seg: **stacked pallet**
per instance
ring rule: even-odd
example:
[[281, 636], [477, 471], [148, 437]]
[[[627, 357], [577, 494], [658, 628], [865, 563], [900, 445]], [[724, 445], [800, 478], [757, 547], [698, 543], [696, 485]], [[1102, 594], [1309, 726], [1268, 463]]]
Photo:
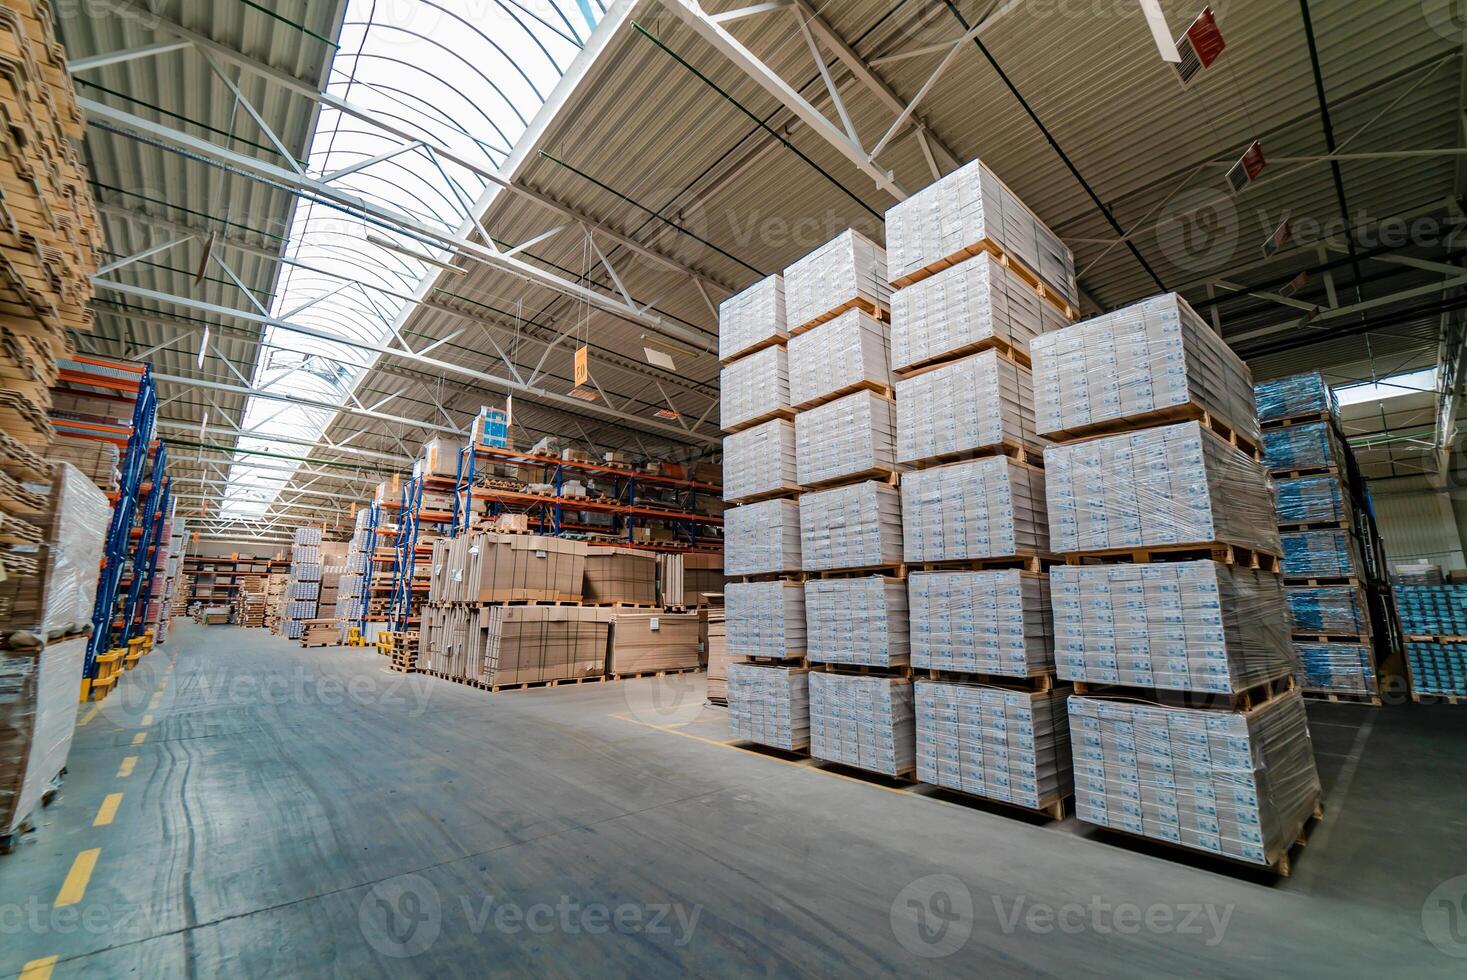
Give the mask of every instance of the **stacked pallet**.
[[401, 673], [412, 673], [418, 670], [420, 631], [384, 631], [382, 638], [385, 651], [390, 659], [389, 670]]
[[360, 508], [356, 513], [353, 534], [348, 543], [343, 572], [339, 580], [336, 613], [340, 643], [346, 644], [353, 628], [360, 628], [367, 611], [368, 568], [371, 560], [370, 550], [374, 536], [373, 520], [375, 515], [372, 508]]
[[294, 533], [291, 552], [290, 578], [283, 611], [282, 632], [287, 639], [301, 639], [305, 632], [305, 623], [316, 618], [320, 598], [322, 529], [318, 527], [299, 527]]
[[1395, 586], [1394, 595], [1406, 641], [1406, 654], [1413, 700], [1441, 700], [1453, 704], [1467, 704], [1467, 581], [1443, 582], [1438, 569], [1431, 581], [1400, 582]]
[[288, 573], [271, 573], [268, 577], [265, 591], [266, 607], [264, 625], [273, 633], [283, 635], [287, 619], [286, 608], [289, 598], [289, 589], [291, 577]]
[[703, 641], [707, 670], [706, 696], [710, 704], [727, 706], [726, 685], [727, 681], [726, 621], [724, 608], [711, 605], [700, 612], [704, 623]]

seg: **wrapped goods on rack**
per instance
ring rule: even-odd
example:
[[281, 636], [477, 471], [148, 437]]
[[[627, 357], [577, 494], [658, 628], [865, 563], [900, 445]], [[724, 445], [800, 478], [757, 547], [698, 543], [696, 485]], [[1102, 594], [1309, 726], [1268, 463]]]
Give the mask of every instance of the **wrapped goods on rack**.
[[1467, 583], [1442, 584], [1394, 586], [1394, 594], [1403, 632], [1412, 635], [1444, 635], [1467, 636]]
[[801, 583], [786, 581], [730, 583], [725, 586], [725, 653], [731, 657], [757, 657], [782, 659], [804, 655], [807, 649], [806, 602], [804, 588]]
[[722, 302], [719, 307], [719, 357], [724, 362], [737, 358], [758, 347], [772, 343], [783, 342], [787, 336], [784, 284], [782, 276], [775, 274], [764, 278]]
[[735, 507], [724, 513], [724, 571], [727, 576], [737, 576], [799, 571], [802, 566], [801, 505], [793, 499], [774, 499]]
[[1287, 471], [1339, 466], [1344, 457], [1337, 430], [1331, 422], [1321, 421], [1273, 429], [1264, 433], [1263, 444], [1266, 466], [1273, 471]]
[[811, 662], [890, 667], [909, 663], [908, 616], [906, 581], [886, 576], [865, 577], [813, 580], [805, 583], [805, 611], [808, 635], [808, 655]]
[[1280, 553], [1273, 495], [1264, 471], [1250, 457], [1195, 421], [1049, 447], [1044, 451], [1048, 517], [1052, 548], [1061, 552], [1087, 551], [1221, 541], [1274, 554]]
[[908, 563], [953, 561], [1041, 553], [1050, 550], [1050, 534], [1046, 520], [1045, 471], [1002, 456], [994, 456], [903, 474], [901, 491], [903, 524], [904, 558]]
[[784, 270], [785, 298], [787, 321], [792, 332], [851, 308], [861, 308], [871, 313], [889, 308], [890, 287], [887, 280], [886, 250], [858, 232], [850, 229], [809, 253]]
[[727, 436], [723, 441], [723, 499], [730, 503], [769, 494], [798, 490], [795, 424], [783, 419], [774, 419]]
[[1357, 539], [1348, 531], [1341, 528], [1297, 532], [1285, 532], [1281, 536], [1283, 550], [1282, 571], [1286, 578], [1331, 578], [1360, 576], [1363, 566], [1360, 558]]
[[1259, 421], [1265, 422], [1315, 414], [1338, 415], [1338, 399], [1320, 372], [1314, 371], [1257, 383], [1253, 386]]
[[[433, 542], [433, 555], [429, 569], [427, 601], [435, 603], [448, 602], [482, 603], [516, 601], [577, 601], [582, 599], [589, 546], [584, 542], [567, 538], [488, 532], [473, 532]], [[650, 563], [643, 574], [652, 574]]]
[[889, 365], [890, 349], [889, 325], [860, 310], [852, 309], [791, 339], [788, 345], [788, 358], [791, 402], [796, 409], [812, 405], [833, 395], [860, 387], [871, 389], [889, 388], [891, 381]]
[[799, 413], [795, 420], [797, 473], [800, 484], [808, 487], [874, 473], [891, 473], [895, 467], [896, 414], [894, 405], [886, 396], [866, 391], [860, 391]]
[[[902, 525], [900, 496], [896, 488], [874, 481], [801, 494], [799, 501], [800, 556], [803, 568], [808, 571], [851, 569], [897, 564], [902, 561]], [[767, 526], [762, 533], [770, 534]]]
[[1039, 676], [1054, 673], [1054, 639], [1048, 579], [1042, 576], [1014, 569], [981, 571], [961, 570], [913, 573], [909, 578], [911, 666], [918, 668], [1019, 677]]
[[1007, 445], [1042, 448], [1043, 442], [1036, 436], [1032, 380], [1027, 370], [992, 349], [949, 363], [900, 381], [896, 386], [897, 406], [896, 460], [903, 464]]
[[0, 740], [0, 835], [11, 835], [27, 824], [41, 805], [43, 797], [66, 765], [76, 725], [78, 680], [83, 674], [87, 644], [86, 636], [77, 636], [30, 649], [0, 651], [0, 731], [5, 734]]
[[1296, 677], [1301, 687], [1307, 691], [1367, 695], [1380, 693], [1372, 646], [1364, 642], [1318, 641], [1296, 640], [1294, 644], [1295, 654], [1299, 662]]
[[1280, 480], [1276, 481], [1278, 520], [1284, 524], [1347, 521], [1350, 513], [1343, 486], [1334, 474], [1320, 475]]
[[789, 417], [791, 413], [787, 350], [782, 346], [772, 346], [743, 357], [724, 366], [720, 374], [721, 426], [725, 431], [735, 431], [774, 417]]
[[810, 725], [809, 672], [804, 668], [758, 665], [731, 661], [727, 665], [726, 687], [729, 733], [732, 738], [788, 750], [802, 749], [810, 745]]
[[1208, 561], [1138, 564], [1058, 566], [1049, 571], [1057, 669], [1059, 679], [1165, 690], [1233, 693], [1291, 674], [1296, 666], [1291, 652], [1282, 585], [1276, 574]]
[[1370, 616], [1363, 591], [1357, 585], [1336, 585], [1332, 586], [1287, 586], [1285, 593], [1293, 631], [1299, 633], [1364, 635], [1370, 631]]
[[911, 775], [915, 769], [915, 737], [912, 681], [904, 678], [812, 672], [809, 677], [810, 750], [813, 757], [891, 776]]

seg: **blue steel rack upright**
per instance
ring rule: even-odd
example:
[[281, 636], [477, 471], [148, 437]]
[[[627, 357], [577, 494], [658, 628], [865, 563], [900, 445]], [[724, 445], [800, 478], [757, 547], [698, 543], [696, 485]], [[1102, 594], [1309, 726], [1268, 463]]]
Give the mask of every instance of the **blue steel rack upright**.
[[413, 579], [416, 563], [416, 547], [419, 518], [418, 512], [422, 497], [423, 481], [421, 477], [414, 477], [403, 484], [400, 495], [400, 507], [397, 538], [394, 544], [395, 555], [388, 628], [393, 631], [405, 631], [412, 613]]
[[124, 643], [144, 634], [146, 628], [147, 612], [156, 571], [156, 557], [162, 537], [163, 526], [168, 515], [171, 496], [170, 480], [166, 472], [167, 452], [165, 445], [156, 444], [153, 453], [154, 463], [150, 479], [145, 484], [139, 537], [132, 562], [132, 575], [121, 621], [122, 633], [119, 642]]
[[359, 634], [364, 640], [367, 635], [367, 626], [370, 616], [372, 582], [376, 569], [376, 550], [382, 515], [382, 506], [380, 502], [373, 502], [368, 508], [367, 532], [365, 552], [366, 557], [361, 590], [362, 597], [358, 620]]

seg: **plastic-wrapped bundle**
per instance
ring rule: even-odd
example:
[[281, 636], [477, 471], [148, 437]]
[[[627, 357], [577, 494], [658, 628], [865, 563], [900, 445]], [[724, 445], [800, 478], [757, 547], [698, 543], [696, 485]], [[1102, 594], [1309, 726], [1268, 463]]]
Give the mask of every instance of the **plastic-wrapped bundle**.
[[892, 370], [901, 371], [966, 352], [996, 340], [1027, 353], [1032, 337], [1067, 326], [1070, 322], [1011, 269], [985, 252], [892, 293]]
[[1334, 426], [1328, 422], [1315, 422], [1268, 430], [1263, 437], [1265, 464], [1272, 471], [1286, 471], [1339, 465], [1344, 458]]
[[897, 383], [897, 461], [904, 463], [944, 457], [1004, 444], [1043, 447], [1035, 432], [1033, 388], [1029, 371], [991, 350], [933, 368]]
[[781, 341], [788, 336], [783, 279], [778, 273], [756, 282], [742, 291], [724, 300], [719, 307], [719, 348], [720, 360], [729, 361], [762, 344]]
[[1406, 649], [1412, 689], [1419, 694], [1453, 695], [1467, 698], [1467, 642], [1407, 641]]
[[1074, 307], [1079, 306], [1073, 256], [1063, 242], [982, 162], [975, 159], [888, 209], [884, 218], [892, 282], [909, 280], [948, 261], [958, 261], [978, 250], [974, 247], [986, 243], [1024, 264]]
[[797, 668], [729, 662], [727, 666], [726, 690], [730, 737], [788, 750], [800, 749], [809, 745], [811, 729], [808, 671], [803, 668]]
[[807, 581], [805, 585], [805, 605], [809, 638], [808, 657], [813, 662], [854, 664], [885, 667], [909, 663], [908, 599], [905, 581], [887, 576], [865, 577]]
[[795, 427], [791, 421], [774, 419], [727, 436], [723, 439], [723, 500], [731, 502], [754, 498], [766, 494], [799, 489], [795, 450]]
[[1467, 635], [1467, 584], [1436, 584], [1432, 585], [1397, 585], [1394, 590], [1397, 608], [1404, 633], [1414, 635]]
[[1370, 631], [1370, 619], [1364, 595], [1358, 586], [1341, 585], [1311, 587], [1289, 586], [1284, 590], [1294, 632], [1322, 634], [1345, 634], [1364, 635]]
[[1057, 803], [1072, 793], [1072, 776], [1065, 695], [1056, 692], [1034, 693], [971, 684], [920, 680], [915, 683], [916, 774], [919, 781], [1035, 809]]
[[1054, 673], [1054, 640], [1048, 579], [1013, 569], [984, 571], [951, 571], [916, 573], [909, 577], [911, 663], [918, 668], [1019, 677], [1039, 676]]
[[793, 332], [846, 308], [858, 299], [883, 310], [889, 308], [890, 287], [887, 281], [887, 257], [884, 249], [857, 231], [850, 229], [809, 253], [784, 270], [787, 319]]
[[1161, 409], [1193, 404], [1222, 419], [1257, 443], [1260, 439], [1249, 368], [1179, 294], [1167, 293], [1034, 339], [1031, 344], [1038, 433], [1079, 432], [1097, 424], [1141, 417]]
[[1342, 521], [1348, 519], [1349, 512], [1341, 483], [1334, 474], [1325, 474], [1277, 481], [1277, 507], [1279, 522], [1286, 524]]
[[810, 571], [862, 568], [900, 563], [902, 559], [902, 525], [900, 496], [895, 488], [873, 481], [800, 495], [799, 502], [800, 549], [804, 569]]
[[791, 413], [787, 352], [783, 346], [772, 346], [732, 362], [722, 368], [720, 376], [721, 425], [724, 432], [732, 432], [783, 413]]
[[782, 658], [805, 654], [807, 647], [806, 608], [804, 588], [800, 583], [783, 581], [742, 583], [730, 582], [725, 585], [726, 656]]
[[810, 487], [877, 471], [891, 472], [895, 467], [896, 414], [894, 405], [887, 397], [868, 391], [859, 391], [797, 414], [795, 424], [797, 473], [800, 485]]
[[1208, 561], [1141, 564], [1057, 566], [1049, 570], [1057, 673], [1064, 680], [1169, 690], [1233, 693], [1294, 672], [1283, 589], [1275, 574]]
[[[77, 637], [48, 643], [41, 650], [0, 650], [0, 731], [5, 734], [0, 740], [0, 833], [14, 833], [40, 810], [43, 796], [66, 763], [76, 727], [78, 679], [82, 677], [88, 638]], [[105, 501], [105, 496], [83, 472], [63, 463], [93, 493]], [[91, 553], [95, 586], [96, 550]], [[96, 533], [99, 543], [106, 525]]]
[[1359, 576], [1361, 566], [1357, 544], [1350, 532], [1342, 528], [1297, 532], [1288, 532], [1281, 535], [1283, 550], [1282, 570], [1286, 578], [1326, 578]]
[[809, 676], [810, 750], [813, 757], [893, 776], [909, 774], [915, 770], [915, 738], [912, 681], [901, 678], [812, 672]]
[[1049, 528], [1053, 549], [1066, 552], [1221, 542], [1278, 554], [1279, 545], [1274, 498], [1261, 466], [1196, 421], [1068, 444], [1048, 446], [1044, 452]]
[[788, 343], [791, 403], [798, 409], [813, 405], [839, 392], [851, 390], [863, 384], [889, 387], [891, 383], [889, 360], [889, 325], [854, 308], [793, 338]]
[[800, 505], [796, 500], [774, 499], [740, 506], [724, 511], [725, 550], [724, 569], [726, 575], [735, 576], [798, 571], [801, 566]]
[[1254, 387], [1258, 416], [1262, 422], [1318, 413], [1338, 414], [1338, 402], [1333, 390], [1318, 370], [1258, 383]]
[[294, 545], [308, 545], [319, 546], [322, 542], [322, 527], [303, 526], [295, 529], [293, 540]]
[[1044, 553], [1051, 547], [1046, 518], [1044, 471], [999, 455], [903, 474], [902, 499], [904, 553], [906, 562], [936, 562]]
[[[85, 473], [69, 463], [57, 461], [53, 465], [50, 484], [19, 489], [28, 499], [25, 503], [38, 509], [20, 509], [15, 527], [25, 521], [41, 535], [38, 544], [19, 544], [0, 553], [4, 556], [15, 555], [16, 563], [34, 561], [34, 571], [0, 565], [0, 583], [0, 626], [6, 634], [14, 630], [34, 631], [43, 639], [81, 632], [91, 620], [96, 599], [100, 557], [113, 511], [107, 497]], [[0, 528], [4, 527], [6, 516], [0, 513]], [[18, 508], [24, 506], [18, 498], [12, 501]], [[155, 591], [162, 576], [155, 578]], [[0, 687], [0, 701], [6, 695]]]
[[1302, 697], [1294, 690], [1245, 712], [1162, 706], [1073, 695], [1068, 704], [1077, 816], [1084, 821], [1262, 865], [1271, 864], [1285, 855], [1319, 800], [1320, 786]]
[[1374, 665], [1372, 647], [1367, 643], [1299, 641], [1294, 642], [1295, 652], [1300, 664], [1296, 677], [1300, 687], [1307, 691], [1358, 694], [1375, 694], [1380, 692]]

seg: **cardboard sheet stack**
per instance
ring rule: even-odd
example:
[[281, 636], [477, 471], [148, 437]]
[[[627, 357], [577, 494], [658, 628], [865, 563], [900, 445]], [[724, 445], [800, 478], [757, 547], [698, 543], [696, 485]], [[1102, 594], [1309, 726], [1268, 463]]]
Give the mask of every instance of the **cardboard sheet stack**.
[[959, 459], [985, 449], [1030, 449], [1037, 456], [1046, 444], [1036, 434], [1033, 383], [1028, 369], [994, 349], [937, 363], [928, 369], [907, 375], [897, 382], [897, 462], [905, 463]]
[[885, 575], [852, 578], [814, 579], [804, 585], [804, 608], [808, 625], [808, 656], [811, 661], [828, 664], [847, 664], [886, 668], [905, 666], [910, 662], [908, 630], [908, 602], [906, 582]]
[[706, 693], [709, 702], [716, 705], [727, 706], [727, 673], [726, 620], [724, 606], [709, 606], [699, 611], [704, 625], [703, 635], [704, 651], [707, 668]]
[[[657, 557], [655, 553], [639, 549], [591, 546], [585, 549], [584, 582], [583, 593], [586, 603], [604, 605], [654, 606], [658, 603], [657, 586]], [[679, 569], [679, 592], [681, 589], [681, 570]]]
[[784, 271], [785, 311], [791, 337], [852, 309], [862, 310], [873, 316], [886, 317], [890, 306], [890, 287], [888, 283], [886, 250], [855, 230], [848, 230], [795, 262]]
[[796, 464], [796, 437], [794, 423], [784, 419], [774, 419], [725, 437], [723, 441], [723, 497], [726, 503], [745, 503], [796, 492], [799, 488]]
[[622, 609], [614, 612], [606, 671], [613, 676], [630, 676], [691, 670], [700, 666], [700, 627], [698, 613], [672, 613], [661, 611], [634, 611]]

